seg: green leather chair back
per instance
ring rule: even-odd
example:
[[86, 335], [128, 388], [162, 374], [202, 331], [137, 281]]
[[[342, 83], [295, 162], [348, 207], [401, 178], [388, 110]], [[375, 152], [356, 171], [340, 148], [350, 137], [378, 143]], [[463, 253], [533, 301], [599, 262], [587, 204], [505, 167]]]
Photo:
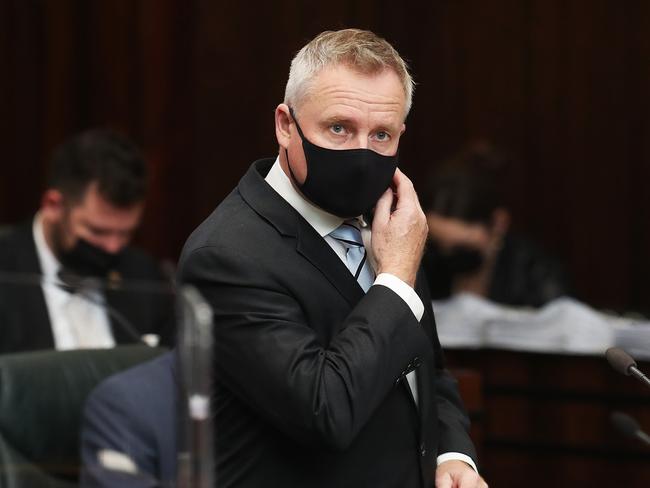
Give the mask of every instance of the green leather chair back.
[[81, 418], [85, 399], [92, 389], [106, 377], [142, 362], [152, 359], [162, 353], [165, 349], [135, 345], [104, 349], [64, 351], [42, 351], [16, 354], [0, 355], [0, 488], [60, 488], [77, 486], [80, 467], [79, 445]]

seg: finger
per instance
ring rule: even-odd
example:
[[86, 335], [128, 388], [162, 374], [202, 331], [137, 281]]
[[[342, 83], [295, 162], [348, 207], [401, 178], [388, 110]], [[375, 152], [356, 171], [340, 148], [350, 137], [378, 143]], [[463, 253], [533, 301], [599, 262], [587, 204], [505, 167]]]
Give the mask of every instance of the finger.
[[397, 207], [405, 205], [412, 205], [417, 203], [417, 196], [411, 181], [401, 170], [397, 169], [394, 176], [395, 190], [397, 197]]
[[391, 208], [393, 201], [393, 191], [389, 187], [382, 195], [377, 202], [375, 208], [373, 222], [379, 222], [383, 223], [387, 222], [390, 218]]
[[444, 474], [436, 476], [435, 485], [436, 488], [453, 488], [452, 479], [449, 473], [444, 473]]
[[458, 488], [479, 488], [481, 485], [481, 479], [476, 472], [470, 469], [470, 470], [465, 471], [461, 474], [460, 479], [458, 483]]

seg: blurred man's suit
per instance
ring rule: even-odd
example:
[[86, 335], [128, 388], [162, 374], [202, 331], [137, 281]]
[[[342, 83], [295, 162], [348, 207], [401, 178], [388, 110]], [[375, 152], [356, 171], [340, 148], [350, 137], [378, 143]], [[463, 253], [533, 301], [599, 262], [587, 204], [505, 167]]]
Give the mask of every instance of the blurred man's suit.
[[[179, 271], [181, 280], [196, 284], [213, 306], [215, 319], [216, 429], [217, 476], [221, 487], [432, 487], [437, 454], [452, 451], [474, 456], [473, 447], [466, 432], [468, 423], [452, 378], [442, 371], [443, 361], [425, 281], [420, 278], [415, 288], [426, 308], [419, 324], [408, 305], [392, 289], [373, 285], [366, 294], [335, 252], [304, 218], [264, 181], [274, 160], [256, 161], [234, 190], [190, 237], [181, 256]], [[417, 405], [404, 376], [417, 368]]]
[[[30, 221], [17, 227], [0, 238], [0, 273], [9, 273], [0, 277], [0, 292], [4, 299], [0, 304], [0, 353], [4, 353], [55, 348], [55, 343], [50, 318], [42, 287], [35, 281], [42, 273]], [[173, 310], [169, 305], [169, 296], [158, 292], [133, 293], [119, 290], [119, 286], [107, 290], [105, 296], [108, 306], [124, 317], [139, 334], [159, 334], [162, 344], [169, 345], [173, 342], [174, 319]], [[161, 283], [162, 276], [156, 263], [150, 256], [127, 246], [115, 274], [121, 283], [132, 281], [157, 281]], [[115, 318], [109, 311], [108, 316], [113, 336], [117, 344], [132, 343], [136, 341]], [[18, 278], [15, 283], [11, 278]]]
[[[153, 360], [112, 376], [100, 384], [89, 396], [85, 407], [81, 439], [81, 453], [84, 467], [81, 486], [85, 488], [113, 487], [140, 488], [159, 486], [171, 486], [176, 482], [177, 466], [177, 410], [179, 390], [175, 352], [168, 352]], [[112, 471], [101, 465], [97, 454], [103, 450], [110, 450], [127, 456], [137, 468], [139, 474], [133, 475], [118, 471]]]

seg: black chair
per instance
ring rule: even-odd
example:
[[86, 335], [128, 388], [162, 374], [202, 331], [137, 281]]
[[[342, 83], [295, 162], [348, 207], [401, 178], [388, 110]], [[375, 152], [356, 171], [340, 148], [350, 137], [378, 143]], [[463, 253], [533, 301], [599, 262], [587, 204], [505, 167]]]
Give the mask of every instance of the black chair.
[[92, 389], [104, 378], [161, 354], [165, 349], [134, 345], [105, 349], [62, 351], [42, 351], [16, 354], [0, 355], [0, 488], [65, 488], [77, 486], [80, 469], [80, 454], [79, 450], [81, 417], [85, 399]]

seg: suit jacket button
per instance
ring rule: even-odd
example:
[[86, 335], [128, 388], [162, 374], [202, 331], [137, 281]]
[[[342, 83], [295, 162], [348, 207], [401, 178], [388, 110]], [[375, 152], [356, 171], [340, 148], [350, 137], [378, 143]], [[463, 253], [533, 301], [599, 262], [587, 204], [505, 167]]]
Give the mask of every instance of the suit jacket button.
[[401, 377], [398, 377], [395, 382], [395, 385], [398, 385], [400, 383], [401, 379]]
[[422, 443], [420, 447], [420, 453], [423, 458], [426, 454], [426, 448], [424, 443]]

